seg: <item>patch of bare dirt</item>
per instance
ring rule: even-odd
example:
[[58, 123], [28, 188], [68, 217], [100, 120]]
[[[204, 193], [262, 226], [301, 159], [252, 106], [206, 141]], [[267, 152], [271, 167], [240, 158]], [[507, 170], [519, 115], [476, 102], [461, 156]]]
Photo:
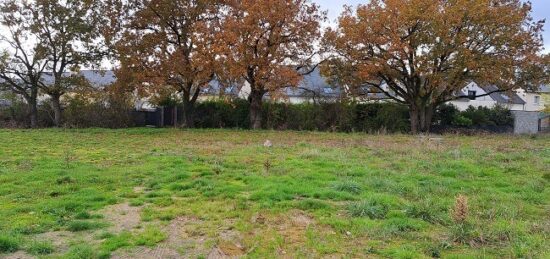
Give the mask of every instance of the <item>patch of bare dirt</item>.
[[145, 193], [147, 189], [146, 188], [146, 187], [141, 186], [137, 186], [133, 188], [133, 190], [135, 193], [140, 194]]
[[254, 236], [263, 236], [267, 237], [272, 236], [274, 232], [281, 236], [285, 244], [277, 249], [279, 256], [284, 258], [290, 250], [302, 250], [307, 238], [306, 233], [309, 226], [314, 226], [316, 222], [313, 217], [300, 210], [293, 210], [286, 213], [274, 216], [267, 215], [260, 213], [252, 217], [251, 222], [257, 225], [257, 227], [250, 234]]
[[292, 244], [301, 243], [305, 241], [305, 234], [306, 230], [310, 225], [314, 224], [314, 219], [303, 212], [298, 210], [294, 211], [291, 211], [288, 216], [284, 217], [277, 217], [273, 223], [277, 230], [285, 239], [285, 243]]
[[85, 232], [56, 231], [48, 232], [39, 234], [35, 236], [35, 240], [42, 241], [51, 242], [55, 249], [55, 253], [57, 254], [66, 252], [70, 248], [71, 242], [77, 241], [77, 240], [91, 244], [92, 243], [98, 243], [99, 240], [94, 239], [93, 233]]
[[[219, 232], [216, 237], [211, 237], [203, 230], [209, 223], [195, 217], [180, 217], [175, 219], [163, 228], [168, 238], [153, 248], [140, 247], [132, 250], [121, 250], [114, 253], [112, 258], [124, 259], [135, 258], [139, 259], [162, 258], [196, 258], [200, 256], [205, 256], [210, 259], [233, 258], [238, 258], [245, 254], [246, 250], [242, 242], [241, 235], [230, 226], [225, 226], [226, 223], [218, 228]], [[211, 244], [215, 244], [213, 248]]]
[[55, 231], [53, 232], [48, 232], [40, 234], [36, 236], [36, 239], [42, 241], [48, 241], [53, 243], [51, 244], [55, 247], [56, 251], [66, 251], [69, 247], [69, 242], [75, 238], [75, 233], [67, 231]]
[[115, 252], [111, 258], [114, 259], [173, 259], [182, 258], [182, 256], [174, 249], [167, 247], [166, 244], [161, 244], [158, 246], [153, 248], [145, 247], [138, 247], [134, 249], [130, 250], [122, 250]]
[[2, 258], [7, 259], [32, 259], [37, 258], [37, 257], [30, 255], [25, 252], [21, 251], [19, 251], [14, 253], [6, 255], [6, 257], [2, 257]]
[[117, 204], [109, 206], [105, 208], [100, 212], [105, 218], [108, 221], [113, 225], [108, 229], [113, 232], [118, 233], [125, 231], [130, 231], [138, 227], [141, 221], [140, 217], [141, 207], [133, 207], [126, 203], [121, 204]]

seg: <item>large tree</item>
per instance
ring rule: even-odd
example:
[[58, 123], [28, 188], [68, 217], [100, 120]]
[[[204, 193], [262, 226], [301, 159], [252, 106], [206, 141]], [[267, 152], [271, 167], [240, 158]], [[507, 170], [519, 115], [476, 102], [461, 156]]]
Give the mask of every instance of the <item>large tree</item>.
[[51, 98], [51, 102], [54, 113], [54, 122], [57, 127], [62, 125], [62, 116], [61, 97], [76, 86], [74, 85], [84, 81], [78, 72], [83, 66], [90, 66], [97, 65], [103, 58], [102, 42], [98, 28], [99, 16], [98, 1], [88, 0], [35, 0], [31, 2], [22, 2], [24, 9], [32, 14], [32, 23], [29, 29], [40, 43], [38, 50], [45, 55], [47, 75], [42, 78], [40, 86], [41, 90]]
[[320, 25], [326, 18], [326, 13], [319, 10], [319, 6], [307, 0], [234, 0], [228, 2], [227, 14], [223, 20], [221, 40], [225, 61], [226, 71], [230, 78], [243, 78], [250, 88], [249, 98], [250, 104], [250, 122], [253, 129], [261, 128], [262, 118], [262, 100], [267, 92], [276, 96], [279, 90], [291, 86], [297, 86], [302, 77], [301, 73], [312, 65], [317, 52], [316, 43], [321, 35]]
[[461, 91], [469, 81], [474, 81], [480, 84], [494, 84], [502, 91], [537, 85], [548, 75], [543, 72], [544, 60], [541, 54], [543, 21], [534, 21], [531, 17], [531, 4], [518, 0], [372, 0], [367, 4], [359, 5], [355, 11], [350, 7], [341, 15], [337, 29], [327, 31], [325, 41], [331, 47], [338, 64], [345, 66], [337, 68], [328, 66], [329, 75], [333, 70], [332, 76], [352, 77], [348, 81], [359, 87], [370, 87], [375, 91], [384, 93], [395, 101], [409, 106], [412, 133], [429, 131], [434, 111], [437, 106], [448, 101], [463, 97]]
[[[120, 79], [132, 90], [136, 89], [143, 95], [157, 95], [161, 93], [179, 92], [184, 106], [183, 113], [183, 122], [186, 127], [194, 127], [194, 106], [202, 89], [214, 78], [214, 61], [216, 57], [216, 50], [213, 46], [214, 40], [214, 32], [217, 27], [219, 1], [213, 0], [130, 0], [122, 3], [122, 15], [114, 13], [120, 20], [118, 25], [112, 28], [120, 28], [119, 32], [113, 34], [113, 45], [120, 63], [117, 73]], [[109, 5], [120, 5], [120, 1], [115, 1]]]
[[5, 28], [4, 35], [0, 35], [0, 42], [4, 44], [7, 48], [2, 51], [0, 59], [0, 89], [7, 89], [25, 100], [29, 108], [29, 119], [31, 128], [37, 127], [38, 123], [38, 115], [37, 102], [40, 80], [47, 64], [44, 60], [45, 56], [40, 47], [41, 42], [34, 38], [30, 32], [30, 27], [32, 23], [32, 17], [30, 12], [18, 1], [13, 0], [2, 2], [0, 6], [0, 24]]

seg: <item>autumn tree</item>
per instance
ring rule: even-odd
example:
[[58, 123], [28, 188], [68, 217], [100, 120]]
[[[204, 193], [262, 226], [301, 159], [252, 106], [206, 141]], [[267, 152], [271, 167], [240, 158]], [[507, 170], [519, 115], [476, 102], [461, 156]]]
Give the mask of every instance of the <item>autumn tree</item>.
[[98, 10], [98, 1], [86, 0], [36, 0], [22, 4], [25, 10], [31, 13], [32, 19], [30, 30], [40, 44], [36, 50], [45, 56], [47, 74], [41, 79], [40, 89], [50, 97], [54, 116], [54, 122], [56, 126], [60, 126], [62, 122], [62, 116], [61, 97], [77, 85], [85, 82], [78, 72], [84, 66], [91, 66], [96, 65], [102, 60], [104, 52], [100, 35], [97, 29], [100, 14], [95, 10]]
[[522, 87], [528, 88], [537, 85], [548, 76], [539, 68], [545, 64], [541, 55], [543, 21], [533, 21], [531, 15], [531, 4], [518, 0], [376, 0], [372, 0], [367, 4], [359, 5], [355, 11], [349, 7], [340, 17], [337, 29], [326, 31], [325, 42], [331, 47], [338, 64], [343, 64], [345, 69], [333, 69], [329, 64], [325, 69], [333, 76], [352, 77], [348, 81], [359, 87], [368, 87], [374, 91], [384, 93], [396, 102], [407, 104], [410, 110], [412, 133], [429, 131], [434, 111], [437, 106], [448, 101], [464, 97], [461, 91], [469, 81], [474, 81], [480, 84], [494, 84], [502, 91], [508, 91]]
[[[179, 93], [184, 106], [183, 112], [184, 126], [189, 127], [194, 127], [194, 106], [203, 88], [208, 85], [214, 76], [215, 49], [213, 45], [214, 39], [214, 31], [217, 27], [219, 1], [213, 0], [130, 0], [123, 3], [121, 9], [124, 13], [121, 23], [119, 36], [113, 35], [113, 45], [120, 63], [117, 73], [120, 80], [132, 90], [137, 89], [142, 96], [149, 96], [164, 93]], [[113, 5], [119, 5], [121, 1], [114, 1]]]
[[0, 6], [0, 24], [5, 28], [4, 35], [0, 36], [0, 40], [6, 47], [2, 52], [0, 58], [0, 90], [6, 89], [23, 98], [26, 102], [29, 108], [29, 117], [31, 129], [37, 127], [38, 114], [37, 101], [40, 81], [47, 63], [44, 60], [45, 56], [40, 47], [41, 42], [36, 40], [30, 32], [30, 27], [32, 23], [32, 14], [18, 1], [3, 1]]
[[221, 40], [222, 40], [222, 53], [227, 57], [226, 62], [228, 77], [244, 79], [250, 88], [249, 98], [250, 104], [250, 122], [253, 129], [261, 129], [262, 117], [262, 101], [267, 92], [274, 97], [281, 89], [291, 86], [297, 86], [302, 77], [303, 70], [310, 70], [317, 53], [316, 43], [320, 36], [320, 23], [326, 19], [326, 13], [320, 11], [319, 6], [307, 0], [234, 0], [228, 2], [227, 14], [223, 20]]

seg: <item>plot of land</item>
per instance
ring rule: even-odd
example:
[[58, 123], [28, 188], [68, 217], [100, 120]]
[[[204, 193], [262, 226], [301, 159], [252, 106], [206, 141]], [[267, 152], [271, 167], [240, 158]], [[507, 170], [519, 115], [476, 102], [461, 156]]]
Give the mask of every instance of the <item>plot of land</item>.
[[[439, 257], [503, 257], [548, 258], [550, 249], [550, 136], [526, 137], [497, 136], [425, 138], [404, 135], [382, 136], [359, 134], [308, 133], [294, 132], [203, 130], [194, 131], [146, 129], [114, 130], [91, 129], [87, 130], [0, 130], [0, 258], [138, 258], [315, 257], [383, 257], [406, 258]], [[459, 195], [466, 197], [467, 203], [455, 204]], [[267, 139], [273, 143], [272, 148], [262, 145]]]

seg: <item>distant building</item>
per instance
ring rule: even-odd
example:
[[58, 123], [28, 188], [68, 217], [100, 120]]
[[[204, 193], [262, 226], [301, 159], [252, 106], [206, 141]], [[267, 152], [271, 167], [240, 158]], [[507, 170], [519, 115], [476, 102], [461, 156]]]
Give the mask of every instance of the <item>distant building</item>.
[[512, 110], [520, 111], [525, 109], [526, 102], [515, 92], [498, 92], [499, 88], [493, 85], [484, 86], [480, 86], [474, 82], [470, 82], [462, 91], [462, 96], [469, 96], [467, 97], [451, 101], [449, 103], [455, 106], [462, 111], [471, 106], [476, 107], [483, 107], [492, 108], [498, 105]]

